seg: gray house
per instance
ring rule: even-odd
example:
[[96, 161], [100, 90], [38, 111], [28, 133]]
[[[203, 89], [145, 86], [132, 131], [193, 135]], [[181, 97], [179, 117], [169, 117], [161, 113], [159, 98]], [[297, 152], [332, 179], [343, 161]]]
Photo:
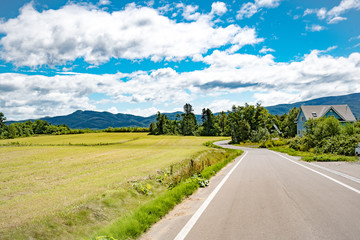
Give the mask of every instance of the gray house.
[[297, 122], [297, 135], [302, 136], [305, 129], [304, 127], [304, 123], [309, 119], [316, 119], [322, 117], [328, 117], [333, 116], [340, 121], [340, 123], [344, 124], [348, 122], [353, 122], [357, 121], [353, 114], [348, 105], [315, 105], [311, 106], [302, 106], [300, 107], [300, 111], [295, 122], [296, 124]]

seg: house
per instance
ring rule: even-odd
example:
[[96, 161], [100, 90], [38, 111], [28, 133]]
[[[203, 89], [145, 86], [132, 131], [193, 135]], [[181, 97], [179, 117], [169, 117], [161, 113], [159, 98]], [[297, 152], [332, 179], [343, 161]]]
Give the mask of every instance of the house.
[[333, 116], [340, 121], [341, 124], [344, 124], [348, 122], [353, 122], [357, 121], [353, 114], [348, 105], [315, 105], [311, 106], [301, 106], [296, 120], [295, 123], [297, 123], [297, 135], [302, 136], [305, 129], [304, 124], [308, 119], [316, 119], [322, 117], [328, 117]]

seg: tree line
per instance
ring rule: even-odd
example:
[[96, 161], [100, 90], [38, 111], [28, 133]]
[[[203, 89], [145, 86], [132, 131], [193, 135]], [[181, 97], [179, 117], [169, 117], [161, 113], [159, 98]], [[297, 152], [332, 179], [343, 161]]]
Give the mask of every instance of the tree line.
[[245, 104], [245, 106], [233, 106], [231, 111], [225, 112], [223, 111], [215, 115], [209, 108], [202, 109], [201, 119], [203, 123], [197, 123], [193, 108], [188, 102], [184, 106], [184, 114], [178, 114], [174, 120], [170, 120], [166, 114], [156, 113], [156, 122], [150, 123], [150, 133], [155, 135], [170, 134], [168, 135], [201, 136], [231, 136], [233, 144], [249, 140], [254, 142], [258, 142], [267, 138], [279, 136], [288, 137], [294, 137], [296, 134], [296, 126], [295, 121], [299, 110], [296, 108], [290, 110], [289, 114], [284, 114], [280, 116], [269, 114], [268, 110], [260, 104], [252, 105]]
[[6, 126], [6, 118], [2, 112], [0, 112], [0, 139], [9, 139], [21, 137], [27, 137], [35, 135], [46, 134], [56, 135], [73, 134], [93, 133], [98, 132], [149, 132], [149, 128], [137, 127], [128, 127], [114, 128], [110, 127], [106, 129], [102, 130], [82, 129], [71, 129], [65, 124], [57, 125], [53, 125], [48, 122], [44, 120], [36, 120], [33, 122], [29, 120], [25, 122], [20, 122], [12, 123]]
[[5, 125], [6, 118], [3, 113], [0, 112], [0, 139], [5, 139], [21, 137], [27, 137], [38, 134], [67, 134], [71, 133], [71, 129], [65, 124], [59, 125], [50, 125], [47, 121], [41, 120], [35, 120], [34, 122], [30, 121], [13, 123], [9, 125]]

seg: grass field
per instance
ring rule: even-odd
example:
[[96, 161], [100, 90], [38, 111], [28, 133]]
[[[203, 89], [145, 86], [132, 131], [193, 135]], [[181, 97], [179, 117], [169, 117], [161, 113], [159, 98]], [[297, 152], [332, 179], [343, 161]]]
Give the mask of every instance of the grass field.
[[[0, 141], [0, 189], [0, 239], [22, 238], [29, 233], [33, 238], [46, 239], [49, 235], [43, 231], [51, 231], [51, 225], [54, 224], [53, 219], [58, 218], [62, 221], [67, 218], [58, 216], [65, 215], [71, 215], [73, 210], [81, 206], [92, 206], [109, 192], [115, 191], [120, 192], [127, 182], [136, 179], [143, 179], [159, 170], [208, 150], [203, 143], [217, 138], [209, 137], [150, 136], [145, 133], [94, 133], [90, 134], [53, 136], [44, 136]], [[103, 216], [104, 223], [111, 222], [111, 216]], [[72, 239], [71, 235], [65, 235], [56, 239]], [[140, 196], [133, 205], [137, 205], [143, 200]], [[83, 234], [80, 229], [76, 236], [80, 236]], [[12, 141], [16, 146], [8, 146]], [[115, 213], [122, 210], [114, 210]]]

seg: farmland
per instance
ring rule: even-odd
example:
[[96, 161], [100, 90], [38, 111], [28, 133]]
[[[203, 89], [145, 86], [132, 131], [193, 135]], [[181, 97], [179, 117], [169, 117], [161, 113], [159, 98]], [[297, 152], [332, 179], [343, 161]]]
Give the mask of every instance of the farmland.
[[[42, 136], [0, 141], [0, 195], [0, 233], [3, 238], [21, 238], [28, 236], [41, 239], [52, 237], [50, 233], [44, 233], [52, 227], [62, 236], [56, 238], [69, 239], [73, 238], [72, 234], [78, 237], [86, 236], [90, 230], [85, 227], [77, 229], [65, 221], [65, 225], [73, 227], [69, 230], [61, 229], [64, 219], [68, 219], [76, 211], [83, 206], [96, 209], [104, 206], [97, 206], [99, 199], [114, 191], [129, 196], [123, 192], [130, 180], [145, 179], [150, 175], [156, 174], [157, 170], [166, 168], [173, 164], [210, 150], [201, 144], [210, 140], [215, 140], [220, 138], [208, 137], [150, 136], [145, 133], [92, 133], [90, 134], [51, 136]], [[101, 212], [104, 216], [100, 217], [101, 221], [95, 222], [95, 228], [110, 222], [115, 215], [129, 209], [126, 205], [123, 209], [112, 209], [113, 215], [106, 215], [106, 210]], [[147, 198], [141, 196], [129, 201], [130, 208], [135, 207], [142, 201], [147, 201]], [[154, 193], [165, 190], [160, 188], [152, 190]]]

